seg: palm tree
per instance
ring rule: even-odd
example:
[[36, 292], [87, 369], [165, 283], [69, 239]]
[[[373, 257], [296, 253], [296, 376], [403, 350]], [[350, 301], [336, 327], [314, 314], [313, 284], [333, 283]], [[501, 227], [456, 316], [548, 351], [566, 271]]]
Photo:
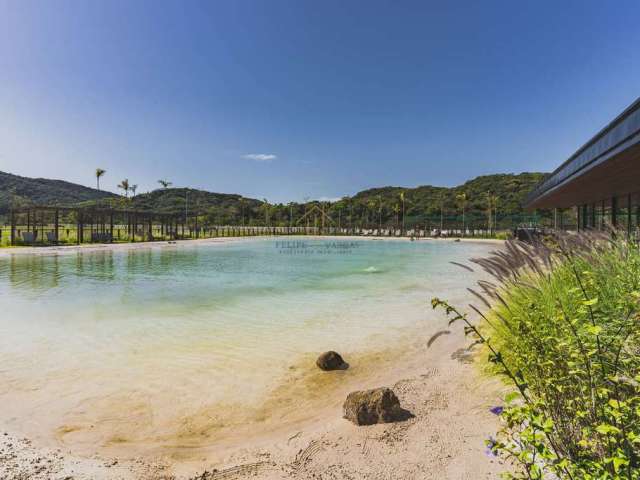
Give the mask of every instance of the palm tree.
[[163, 179], [159, 180], [158, 179], [158, 183], [165, 189], [172, 185], [172, 182], [165, 180], [161, 180]]
[[128, 195], [130, 188], [129, 180], [127, 179], [123, 179], [119, 185], [117, 185], [117, 188], [121, 189], [124, 191], [125, 197], [128, 197]]
[[269, 226], [269, 210], [270, 206], [268, 201], [265, 197], [263, 200], [263, 206], [265, 214], [265, 226]]
[[99, 168], [98, 167], [95, 171], [95, 173], [97, 184], [97, 190], [100, 190], [100, 179], [106, 172], [106, 170]]
[[373, 216], [375, 220], [375, 208], [376, 204], [374, 199], [370, 199], [367, 203], [368, 210], [367, 211], [367, 222], [369, 229], [371, 226], [371, 221], [369, 216], [370, 212], [373, 212]]
[[399, 214], [401, 210], [401, 208], [399, 204], [394, 204], [393, 208], [392, 209], [395, 214], [395, 226], [396, 230], [398, 228], [399, 218]]
[[[487, 192], [488, 219], [488, 228], [489, 232], [496, 228], [497, 216], [496, 212], [497, 208], [498, 196], [491, 192]], [[496, 216], [495, 221], [493, 220]]]
[[442, 236], [442, 233], [444, 225], [444, 217], [443, 213], [444, 209], [445, 197], [443, 193], [440, 197], [440, 233]]
[[246, 202], [244, 198], [240, 198], [239, 203], [240, 203], [240, 207], [241, 219], [242, 226], [246, 225], [245, 224], [244, 210]]
[[130, 189], [132, 193], [132, 197], [135, 197], [138, 186], [139, 185], [135, 184], [130, 186]]
[[352, 226], [353, 205], [349, 196], [343, 196], [341, 200], [342, 207], [345, 209], [350, 210], [349, 217], [349, 227], [347, 227], [351, 230]]
[[340, 234], [341, 230], [341, 213], [344, 208], [345, 208], [345, 203], [344, 205], [343, 200], [339, 200], [341, 201], [336, 202], [334, 207], [338, 214], [338, 231]]
[[295, 204], [294, 202], [290, 202], [288, 203], [289, 209], [289, 227], [291, 228], [293, 225], [293, 208]]
[[405, 229], [405, 191], [401, 191], [400, 196], [400, 197], [402, 204], [402, 226], [401, 233], [403, 236]]
[[382, 196], [380, 195], [378, 195], [378, 203], [379, 229], [379, 234], [382, 229], [382, 209], [383, 203]]
[[462, 233], [463, 237], [466, 232], [465, 215], [465, 209], [467, 200], [467, 196], [465, 192], [463, 192], [457, 195], [456, 196], [456, 200], [457, 199], [462, 210], [462, 225], [463, 223]]

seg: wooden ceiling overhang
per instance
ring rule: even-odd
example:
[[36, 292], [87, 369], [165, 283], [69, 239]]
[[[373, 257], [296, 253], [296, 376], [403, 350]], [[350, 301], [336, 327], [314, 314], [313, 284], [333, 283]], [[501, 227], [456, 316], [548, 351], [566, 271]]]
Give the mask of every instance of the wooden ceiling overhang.
[[616, 197], [624, 197], [640, 192], [640, 99], [638, 99], [575, 153], [543, 181], [531, 192], [525, 201], [526, 209], [549, 208], [566, 208], [578, 205], [598, 203]]

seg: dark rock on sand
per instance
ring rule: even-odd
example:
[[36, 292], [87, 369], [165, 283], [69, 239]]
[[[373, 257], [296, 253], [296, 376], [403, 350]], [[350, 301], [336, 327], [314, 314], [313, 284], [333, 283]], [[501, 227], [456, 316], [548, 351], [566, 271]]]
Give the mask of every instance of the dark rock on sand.
[[336, 370], [344, 370], [348, 368], [348, 365], [338, 353], [334, 351], [329, 351], [320, 355], [316, 361], [316, 365], [321, 369], [325, 371]]
[[392, 390], [385, 387], [370, 390], [353, 392], [348, 395], [343, 406], [344, 412], [344, 417], [357, 425], [370, 425], [378, 423], [387, 423], [405, 420], [412, 417], [411, 413], [401, 407], [398, 398]]

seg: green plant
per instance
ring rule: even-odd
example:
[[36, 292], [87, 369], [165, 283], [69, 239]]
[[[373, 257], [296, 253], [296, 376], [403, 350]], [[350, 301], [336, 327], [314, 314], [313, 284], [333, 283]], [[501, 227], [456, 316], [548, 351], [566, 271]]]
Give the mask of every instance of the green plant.
[[127, 197], [131, 187], [130, 188], [129, 180], [127, 179], [123, 179], [120, 184], [117, 185], [117, 188], [122, 189], [125, 195], [125, 197]]
[[96, 168], [95, 173], [97, 185], [97, 190], [100, 190], [100, 179], [106, 172], [107, 171], [101, 168]]
[[481, 292], [470, 290], [487, 308], [486, 313], [471, 305], [483, 320], [477, 324], [446, 302], [434, 298], [431, 306], [444, 308], [452, 323], [461, 321], [465, 323], [465, 332], [486, 348], [494, 371], [505, 376], [516, 389], [505, 398], [505, 408], [499, 413], [505, 424], [496, 440], [488, 442], [492, 452], [517, 463], [520, 467], [517, 474], [505, 474], [507, 478], [543, 479], [640, 479], [640, 249], [619, 232], [613, 236], [590, 234], [557, 236], [544, 243], [507, 242], [505, 249], [488, 258], [472, 260], [495, 278], [498, 282], [479, 281]]

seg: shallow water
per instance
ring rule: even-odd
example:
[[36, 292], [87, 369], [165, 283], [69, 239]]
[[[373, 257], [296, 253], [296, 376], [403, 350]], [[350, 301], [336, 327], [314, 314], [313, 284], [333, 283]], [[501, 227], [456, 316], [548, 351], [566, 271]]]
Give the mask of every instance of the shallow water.
[[[156, 444], [194, 442], [200, 437], [210, 440], [215, 429], [240, 424], [250, 418], [237, 413], [244, 408], [252, 413], [254, 422], [268, 415], [263, 407], [297, 366], [310, 364], [318, 353], [331, 348], [352, 356], [399, 345], [430, 313], [429, 300], [433, 295], [453, 299], [462, 297], [473, 276], [449, 263], [487, 254], [494, 246], [461, 242], [292, 239], [283, 238], [212, 244], [168, 246], [126, 251], [103, 251], [54, 256], [17, 256], [0, 260], [0, 424], [46, 443], [85, 443], [87, 453], [101, 446], [153, 440]], [[314, 396], [313, 389], [305, 388], [295, 394]]]

